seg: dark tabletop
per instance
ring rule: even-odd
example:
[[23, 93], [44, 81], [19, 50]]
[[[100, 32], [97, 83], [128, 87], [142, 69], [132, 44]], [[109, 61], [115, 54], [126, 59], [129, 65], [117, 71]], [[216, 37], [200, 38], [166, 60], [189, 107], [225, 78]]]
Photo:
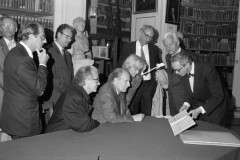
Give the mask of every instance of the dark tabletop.
[[[238, 154], [240, 154], [240, 148], [216, 146], [209, 146], [188, 144], [184, 144], [181, 140], [179, 136], [174, 136], [167, 119], [159, 119], [152, 117], [145, 117], [145, 119], [141, 122], [115, 124], [105, 123], [107, 124], [102, 124], [97, 128], [89, 132], [79, 133], [69, 130], [62, 131], [46, 134], [0, 143], [0, 160], [160, 160], [158, 159], [167, 160], [229, 160], [233, 159], [235, 160], [240, 159]], [[192, 129], [211, 131], [229, 131], [229, 130], [220, 126], [199, 121], [196, 121], [198, 125]]]

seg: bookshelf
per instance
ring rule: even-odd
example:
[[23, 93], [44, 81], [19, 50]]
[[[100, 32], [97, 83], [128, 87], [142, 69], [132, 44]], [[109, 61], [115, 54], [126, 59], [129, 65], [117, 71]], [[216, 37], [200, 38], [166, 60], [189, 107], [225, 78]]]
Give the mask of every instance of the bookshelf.
[[27, 21], [32, 20], [36, 21], [40, 23], [44, 26], [45, 30], [45, 32], [48, 43], [51, 43], [53, 40], [53, 18], [54, 4], [54, 0], [0, 0], [0, 17], [6, 16], [6, 15], [11, 17], [15, 19], [18, 23], [19, 27], [25, 23]]
[[193, 52], [197, 55], [198, 60], [208, 62], [215, 66], [218, 71], [225, 82], [225, 84], [231, 91], [233, 82], [233, 69], [235, 61], [236, 44], [237, 34], [238, 10], [239, 0], [182, 0], [180, 8], [180, 30], [184, 36], [184, 41], [187, 50], [191, 50]]
[[103, 76], [108, 77], [111, 72], [112, 72], [115, 67], [116, 69], [117, 62], [118, 44], [118, 37], [116, 36], [106, 35], [94, 34], [90, 34], [89, 37], [90, 46], [91, 48], [94, 46], [107, 46], [108, 48], [108, 57], [104, 58], [94, 58], [95, 64], [98, 69], [99, 73], [100, 74], [105, 75]]
[[[96, 25], [92, 25], [90, 26], [97, 29], [90, 29], [96, 31], [91, 33], [103, 35], [112, 35], [117, 36], [122, 39], [121, 40], [125, 42], [129, 42], [130, 41], [131, 29], [131, 0], [98, 0], [97, 3], [97, 17], [94, 19], [90, 19], [96, 21]], [[91, 1], [96, 1], [94, 0], [93, 0]]]

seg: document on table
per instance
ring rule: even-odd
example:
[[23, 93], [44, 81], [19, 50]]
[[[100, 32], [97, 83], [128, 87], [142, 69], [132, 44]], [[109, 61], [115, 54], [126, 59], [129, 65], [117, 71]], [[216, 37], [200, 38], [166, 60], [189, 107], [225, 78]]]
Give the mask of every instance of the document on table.
[[231, 133], [230, 132], [226, 132], [208, 131], [190, 130], [189, 130], [180, 134], [180, 137], [183, 142], [184, 143], [188, 144], [207, 145], [226, 146], [236, 147], [240, 147], [240, 140]]
[[185, 110], [181, 112], [172, 117], [171, 116], [168, 120], [173, 132], [174, 136], [178, 135], [179, 134], [192, 126], [196, 124], [189, 114], [188, 114], [186, 110]]

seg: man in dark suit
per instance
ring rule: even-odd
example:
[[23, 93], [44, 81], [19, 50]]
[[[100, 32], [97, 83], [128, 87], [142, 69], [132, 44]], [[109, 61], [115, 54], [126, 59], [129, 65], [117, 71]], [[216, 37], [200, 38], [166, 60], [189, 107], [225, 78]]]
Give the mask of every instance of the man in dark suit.
[[90, 104], [89, 94], [97, 91], [97, 86], [98, 88], [99, 82], [98, 73], [96, 68], [92, 66], [84, 66], [79, 69], [76, 74], [74, 78], [74, 82], [70, 88], [61, 96], [57, 102], [52, 116], [46, 128], [46, 132], [51, 132], [61, 130], [72, 129], [78, 132], [84, 132], [89, 131], [97, 127], [101, 123], [91, 118], [92, 107]]
[[[160, 49], [156, 46], [150, 43], [154, 35], [154, 29], [152, 26], [148, 25], [144, 25], [141, 29], [140, 31], [140, 35], [138, 40], [130, 43], [125, 46], [124, 46], [118, 61], [118, 67], [121, 67], [126, 58], [131, 54], [135, 54], [145, 59], [148, 65], [147, 71], [148, 71], [152, 68], [156, 67], [156, 64], [161, 62], [160, 57]], [[135, 114], [142, 113], [148, 116], [152, 115], [151, 114], [152, 106], [152, 99], [155, 93], [156, 89], [157, 83], [154, 77], [155, 77], [155, 72], [150, 72], [150, 73], [143, 76], [143, 81], [139, 87], [131, 102], [132, 114]]]
[[68, 47], [68, 46], [71, 41], [73, 37], [73, 34], [74, 28], [67, 24], [61, 24], [57, 29], [55, 37], [56, 41], [52, 43], [48, 50], [50, 57], [48, 64], [49, 74], [48, 79], [48, 83], [45, 94], [42, 97], [43, 101], [45, 101], [43, 104], [43, 109], [50, 109], [50, 116], [52, 113], [53, 108], [54, 110], [54, 106], [62, 93], [63, 93], [70, 87], [72, 79], [73, 79], [73, 65], [71, 55], [65, 48]]
[[170, 115], [174, 116], [174, 115], [178, 113], [180, 108], [182, 105], [184, 101], [186, 93], [185, 88], [181, 82], [179, 76], [177, 76], [176, 72], [172, 70], [171, 60], [170, 62], [171, 57], [181, 52], [182, 50], [183, 49], [179, 47], [179, 40], [176, 33], [168, 32], [163, 36], [163, 43], [167, 53], [165, 59], [166, 57], [167, 68], [166, 70], [168, 74], [168, 97], [169, 103]]
[[129, 108], [126, 105], [126, 101], [125, 96], [120, 96], [120, 93], [125, 93], [127, 89], [130, 85], [130, 75], [125, 69], [119, 68], [117, 68], [109, 75], [108, 82], [103, 85], [96, 96], [94, 102], [94, 108], [93, 112], [92, 117], [97, 120], [101, 123], [107, 123], [105, 122], [116, 123], [127, 122], [140, 121], [142, 120], [144, 116], [143, 114], [131, 115]]
[[183, 84], [186, 89], [187, 93], [187, 98], [185, 102], [180, 109], [180, 111], [185, 110], [191, 109], [190, 113], [193, 119], [198, 119], [212, 123], [218, 124], [222, 125], [223, 124], [226, 111], [227, 102], [226, 101], [227, 97], [225, 96], [223, 88], [219, 76], [214, 67], [213, 67], [206, 63], [199, 63], [192, 61], [192, 58], [188, 54], [181, 53], [174, 55], [171, 59], [172, 67], [181, 78]]
[[[9, 52], [5, 60], [4, 65], [4, 89], [3, 106], [2, 111], [0, 117], [0, 126], [4, 132], [10, 135], [13, 139], [36, 135], [41, 133], [41, 125], [39, 115], [38, 97], [42, 95], [45, 89], [47, 82], [47, 71], [46, 64], [49, 57], [46, 53], [42, 46], [46, 41], [45, 37], [44, 28], [39, 24], [35, 22], [30, 22], [21, 28], [19, 35], [21, 42]], [[33, 59], [33, 51], [37, 51], [39, 63], [39, 66], [37, 67]]]
[[16, 46], [16, 43], [14, 37], [17, 31], [18, 30], [16, 21], [13, 18], [9, 17], [4, 17], [2, 21], [1, 28], [2, 32], [1, 32], [3, 37], [0, 40], [0, 112], [2, 107], [3, 89], [3, 71], [4, 67], [3, 66], [5, 58], [10, 49], [11, 49]]

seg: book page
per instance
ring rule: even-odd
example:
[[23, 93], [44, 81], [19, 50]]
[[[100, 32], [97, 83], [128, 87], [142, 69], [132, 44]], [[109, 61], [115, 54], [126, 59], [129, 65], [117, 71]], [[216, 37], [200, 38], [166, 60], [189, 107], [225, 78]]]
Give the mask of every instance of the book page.
[[174, 136], [178, 135], [179, 134], [192, 126], [196, 124], [194, 121], [187, 112], [185, 109], [184, 111], [183, 111], [172, 117], [168, 119], [169, 122], [173, 132]]

